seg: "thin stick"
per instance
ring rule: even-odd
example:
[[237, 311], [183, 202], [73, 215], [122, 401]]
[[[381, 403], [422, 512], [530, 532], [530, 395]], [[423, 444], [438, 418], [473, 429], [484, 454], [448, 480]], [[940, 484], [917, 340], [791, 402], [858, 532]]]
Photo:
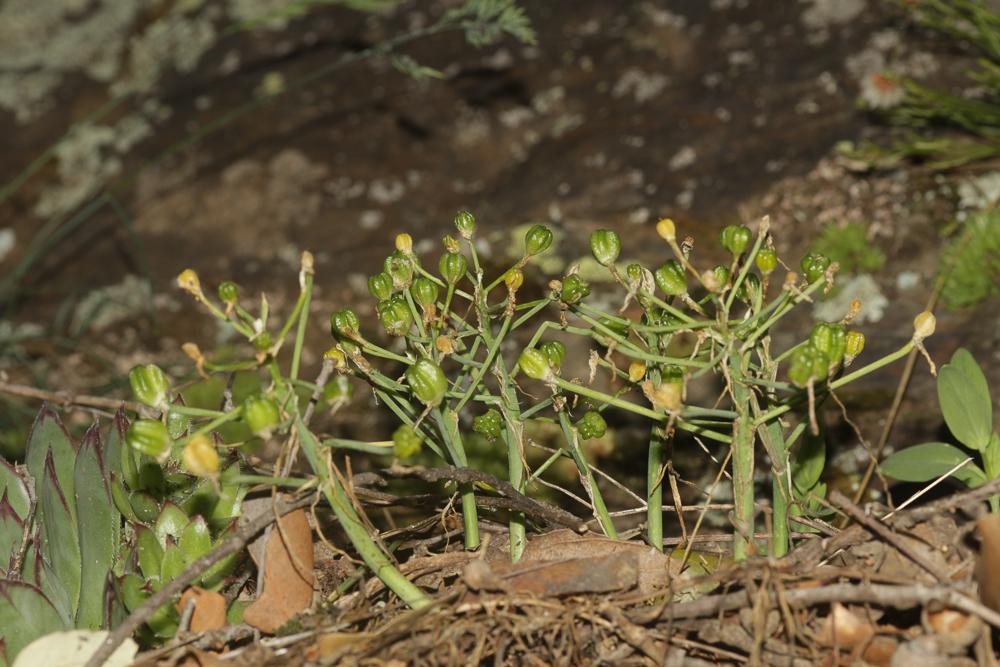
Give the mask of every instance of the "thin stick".
[[0, 393], [46, 401], [65, 406], [74, 406], [101, 408], [114, 411], [124, 406], [128, 410], [145, 415], [155, 414], [146, 406], [139, 403], [117, 399], [65, 392], [53, 392], [25, 385], [16, 384], [0, 381]]
[[311, 494], [296, 500], [278, 504], [275, 512], [263, 514], [238, 529], [234, 535], [195, 561], [176, 578], [151, 596], [128, 616], [105, 640], [83, 667], [101, 667], [125, 639], [130, 637], [162, 606], [170, 602], [173, 597], [181, 593], [208, 569], [221, 560], [242, 550], [246, 543], [278, 517], [310, 504], [313, 498]]

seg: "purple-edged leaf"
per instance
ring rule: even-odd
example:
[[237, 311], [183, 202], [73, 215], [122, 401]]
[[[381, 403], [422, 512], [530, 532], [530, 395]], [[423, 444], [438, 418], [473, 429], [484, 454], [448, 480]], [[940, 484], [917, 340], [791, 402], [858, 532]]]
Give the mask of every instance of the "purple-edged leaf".
[[123, 477], [123, 457], [125, 437], [130, 423], [122, 406], [116, 413], [104, 445], [104, 459], [107, 470], [121, 481]]
[[48, 453], [52, 451], [58, 480], [66, 497], [73, 498], [73, 474], [75, 462], [76, 448], [57, 413], [46, 402], [39, 412], [30, 432], [26, 449], [26, 462], [29, 473], [35, 480], [37, 485], [44, 475], [44, 470]]
[[25, 582], [0, 580], [0, 637], [5, 645], [6, 659], [12, 663], [22, 649], [36, 639], [46, 634], [69, 629], [67, 625], [51, 602], [39, 588]]
[[63, 618], [68, 627], [72, 626], [69, 597], [66, 590], [48, 562], [43, 558], [39, 557], [41, 546], [41, 539], [36, 535], [32, 540], [25, 554], [25, 560], [22, 568], [23, 580], [41, 589]]
[[30, 506], [30, 500], [27, 487], [15, 468], [4, 459], [0, 457], [0, 494], [6, 493], [10, 504], [16, 514], [21, 518], [27, 517]]
[[7, 491], [5, 489], [0, 497], [0, 574], [5, 574], [10, 568], [15, 555], [18, 551], [22, 542], [24, 529], [24, 523], [14, 510], [9, 501]]
[[73, 498], [64, 493], [64, 489], [57, 478], [56, 465], [51, 450], [46, 459], [38, 495], [38, 503], [43, 539], [42, 553], [65, 588], [69, 597], [71, 614], [75, 615], [80, 593], [81, 578], [81, 556]]
[[76, 618], [76, 628], [97, 630], [102, 627], [105, 617], [105, 603], [108, 574], [112, 569], [119, 536], [121, 518], [112, 500], [108, 476], [103, 456], [99, 430], [96, 424], [88, 430], [82, 441], [76, 458], [75, 481], [79, 542], [81, 558], [81, 579], [80, 596]]

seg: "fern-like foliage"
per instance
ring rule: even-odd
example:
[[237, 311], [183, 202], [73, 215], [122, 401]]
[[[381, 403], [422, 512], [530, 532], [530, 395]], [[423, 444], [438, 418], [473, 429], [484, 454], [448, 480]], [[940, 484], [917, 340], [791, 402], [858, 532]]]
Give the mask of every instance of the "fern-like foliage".
[[467, 41], [474, 46], [482, 46], [497, 42], [505, 33], [512, 36], [523, 43], [536, 44], [536, 35], [527, 16], [514, 0], [467, 0], [463, 5], [448, 12], [445, 17], [445, 21], [460, 21], [464, 28]]
[[948, 271], [941, 295], [944, 303], [951, 308], [958, 308], [972, 306], [1000, 292], [1000, 211], [989, 210], [974, 214], [966, 220], [962, 233], [948, 244], [942, 256], [941, 271]]

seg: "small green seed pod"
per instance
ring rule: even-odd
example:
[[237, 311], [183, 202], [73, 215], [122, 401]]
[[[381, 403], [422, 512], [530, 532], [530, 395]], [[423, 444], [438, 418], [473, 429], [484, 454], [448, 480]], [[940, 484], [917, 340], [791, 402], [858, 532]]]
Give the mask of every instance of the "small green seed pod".
[[640, 284], [643, 278], [644, 268], [640, 263], [630, 263], [626, 268], [626, 275], [631, 284], [637, 285]]
[[553, 372], [551, 369], [548, 358], [544, 353], [537, 349], [533, 348], [528, 348], [523, 351], [519, 358], [518, 364], [523, 372], [530, 378], [538, 380], [547, 380], [553, 378]]
[[138, 401], [148, 406], [162, 410], [166, 408], [168, 403], [168, 395], [170, 388], [170, 382], [165, 373], [155, 363], [142, 366], [135, 366], [129, 373], [129, 380], [134, 395]]
[[840, 364], [844, 357], [846, 349], [846, 327], [842, 324], [819, 322], [813, 328], [810, 335], [809, 344], [813, 347], [827, 355], [832, 371]]
[[720, 243], [724, 249], [728, 250], [735, 258], [744, 252], [748, 246], [752, 237], [752, 232], [748, 227], [741, 225], [728, 225], [721, 230], [719, 238]]
[[356, 313], [352, 309], [345, 308], [335, 311], [331, 314], [330, 323], [332, 336], [337, 340], [346, 339], [353, 340], [359, 338], [360, 321]]
[[441, 368], [429, 358], [422, 358], [409, 367], [405, 373], [406, 379], [416, 397], [424, 404], [430, 406], [438, 406], [448, 390], [448, 382]]
[[254, 435], [266, 439], [270, 437], [272, 431], [281, 421], [279, 406], [273, 399], [262, 395], [253, 395], [244, 400], [243, 407], [243, 419]]
[[418, 305], [425, 310], [437, 302], [438, 294], [438, 287], [434, 282], [425, 277], [418, 277], [413, 283], [410, 288], [411, 295]]
[[162, 462], [169, 456], [173, 443], [166, 426], [158, 420], [146, 419], [140, 419], [132, 423], [126, 435], [126, 444], [131, 448]]
[[621, 251], [621, 241], [618, 234], [611, 230], [605, 230], [601, 229], [592, 233], [590, 239], [590, 247], [593, 255], [598, 262], [604, 266], [611, 266], [618, 258]]
[[831, 260], [823, 254], [816, 252], [810, 252], [801, 260], [800, 265], [803, 274], [809, 284], [811, 284], [824, 277], [826, 270], [831, 265]]
[[381, 302], [376, 306], [380, 322], [385, 329], [387, 333], [393, 336], [404, 336], [409, 330], [412, 324], [413, 319], [408, 305], [402, 300], [393, 298]]
[[413, 276], [413, 266], [409, 257], [397, 250], [388, 256], [384, 263], [384, 271], [392, 278], [394, 289], [399, 290], [406, 289], [411, 283]]
[[604, 436], [607, 430], [607, 425], [604, 419], [599, 412], [592, 410], [585, 413], [583, 417], [575, 424], [580, 438], [587, 440], [590, 439], [600, 438]]
[[654, 274], [654, 278], [658, 287], [669, 296], [678, 296], [687, 293], [687, 278], [685, 270], [682, 264], [676, 260], [667, 260]]
[[859, 331], [847, 331], [845, 339], [845, 365], [850, 364], [856, 357], [860, 355], [864, 348], [865, 344], [865, 335]]
[[772, 248], [763, 247], [759, 250], [756, 256], [755, 261], [757, 267], [761, 272], [765, 276], [769, 275], [777, 268], [778, 262], [776, 251]]
[[545, 225], [536, 224], [529, 229], [525, 236], [525, 254], [530, 257], [541, 253], [548, 249], [551, 245], [553, 240], [553, 233]]
[[234, 305], [238, 298], [238, 287], [233, 281], [223, 281], [218, 287], [218, 295], [221, 301], [227, 304]]
[[415, 456], [421, 452], [423, 442], [423, 438], [414, 430], [412, 426], [404, 424], [395, 430], [392, 436], [393, 446], [393, 452], [396, 458], [405, 459]]
[[381, 272], [373, 276], [368, 279], [368, 288], [371, 295], [376, 299], [381, 301], [390, 298], [393, 292], [393, 278], [384, 272]]
[[789, 379], [797, 386], [804, 387], [811, 381], [822, 381], [827, 377], [830, 364], [829, 359], [825, 353], [808, 344], [796, 348], [792, 354], [788, 374]]
[[497, 410], [490, 408], [487, 412], [481, 415], [477, 416], [473, 419], [473, 431], [480, 434], [493, 441], [499, 438], [502, 432], [503, 422], [502, 417]]
[[565, 345], [559, 341], [547, 341], [538, 347], [546, 357], [551, 367], [558, 373], [565, 358], [567, 350]]
[[449, 285], [454, 285], [465, 275], [467, 268], [467, 260], [463, 254], [449, 252], [442, 255], [439, 264], [439, 270], [442, 276]]
[[562, 288], [560, 294], [561, 301], [569, 305], [576, 304], [589, 295], [591, 291], [590, 285], [577, 274], [571, 274], [566, 276], [562, 280]]
[[467, 240], [471, 239], [476, 229], [476, 221], [473, 215], [469, 211], [462, 210], [455, 216], [454, 221], [455, 226], [461, 236]]

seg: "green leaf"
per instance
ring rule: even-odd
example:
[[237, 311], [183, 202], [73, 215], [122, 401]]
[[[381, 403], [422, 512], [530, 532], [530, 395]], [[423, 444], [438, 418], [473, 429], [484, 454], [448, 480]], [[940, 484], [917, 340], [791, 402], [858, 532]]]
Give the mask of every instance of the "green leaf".
[[76, 498], [81, 560], [81, 588], [76, 620], [76, 628], [96, 630], [104, 627], [106, 590], [118, 543], [121, 518], [112, 500], [108, 476], [104, 461], [99, 429], [95, 423], [84, 436], [76, 458], [75, 477]]
[[167, 536], [172, 537], [175, 541], [179, 539], [183, 530], [190, 520], [188, 516], [175, 504], [168, 502], [164, 504], [154, 527], [157, 538], [161, 547], [166, 551], [167, 545]]
[[792, 468], [792, 479], [794, 487], [803, 495], [815, 486], [820, 479], [825, 466], [826, 452], [825, 438], [821, 435], [813, 435], [807, 431], [804, 436], [802, 443], [794, 457]]
[[[970, 457], [967, 453], [949, 444], [940, 442], [930, 442], [913, 446], [894, 453], [884, 460], [880, 467], [884, 475], [901, 481], [914, 482], [925, 482], [938, 478]], [[971, 461], [951, 475], [971, 487], [979, 486], [987, 481], [985, 473]]]
[[126, 608], [131, 612], [143, 604], [150, 594], [145, 588], [145, 584], [141, 578], [133, 573], [129, 573], [122, 578], [119, 585], [121, 597]]
[[[74, 498], [74, 472], [76, 453], [76, 448], [56, 412], [46, 402], [39, 412], [30, 432], [26, 452], [26, 461], [28, 472], [35, 480], [36, 488], [45, 475], [48, 455], [52, 454], [55, 476], [66, 499]], [[69, 510], [75, 527], [76, 520], [75, 505], [69, 505]]]
[[15, 468], [2, 458], [0, 458], [0, 496], [6, 494], [11, 507], [20, 519], [27, 517], [30, 506], [30, 501], [28, 491], [23, 479], [18, 474]]
[[7, 492], [5, 489], [0, 497], [0, 577], [5, 575], [21, 545], [24, 531], [24, 523], [14, 510], [9, 501]]
[[57, 478], [56, 465], [53, 455], [53, 450], [49, 450], [45, 462], [44, 471], [39, 489], [38, 503], [40, 510], [42, 545], [42, 555], [52, 566], [53, 570], [69, 596], [71, 616], [75, 614], [79, 600], [81, 585], [81, 554], [74, 508], [75, 504], [69, 502], [72, 497], [64, 493], [64, 489]]
[[141, 526], [136, 529], [135, 553], [141, 572], [146, 579], [154, 579], [160, 576], [163, 554], [163, 550], [155, 533], [149, 527]]
[[124, 453], [129, 453], [124, 448], [125, 437], [129, 427], [129, 421], [126, 416], [124, 408], [120, 408], [115, 415], [104, 446], [104, 454], [105, 468], [110, 473], [109, 478], [123, 479], [123, 459]]
[[8, 664], [12, 664], [19, 652], [26, 646], [37, 638], [49, 633], [69, 629], [57, 610], [40, 589], [28, 583], [8, 580], [0, 580], [0, 636]]
[[161, 565], [161, 571], [160, 578], [162, 583], [167, 583], [171, 581], [184, 571], [186, 564], [183, 552], [177, 544], [167, 546], [164, 553]]
[[211, 549], [212, 542], [208, 527], [203, 517], [195, 516], [184, 529], [180, 537], [179, 546], [182, 552], [186, 566], [192, 563]]
[[145, 492], [137, 491], [129, 494], [129, 504], [140, 521], [147, 524], [151, 524], [157, 520], [160, 512], [159, 504], [153, 496]]
[[944, 418], [952, 434], [961, 442], [967, 446], [978, 451], [983, 451], [989, 443], [992, 432], [992, 408], [988, 384], [981, 370], [968, 350], [961, 348], [954, 353], [950, 363], [946, 364], [940, 369], [937, 382], [938, 396]]
[[39, 588], [57, 610], [64, 621], [67, 627], [71, 627], [73, 617], [68, 593], [51, 566], [44, 558], [39, 557], [41, 546], [41, 539], [36, 535], [30, 544], [26, 552], [22, 572], [23, 580]]

